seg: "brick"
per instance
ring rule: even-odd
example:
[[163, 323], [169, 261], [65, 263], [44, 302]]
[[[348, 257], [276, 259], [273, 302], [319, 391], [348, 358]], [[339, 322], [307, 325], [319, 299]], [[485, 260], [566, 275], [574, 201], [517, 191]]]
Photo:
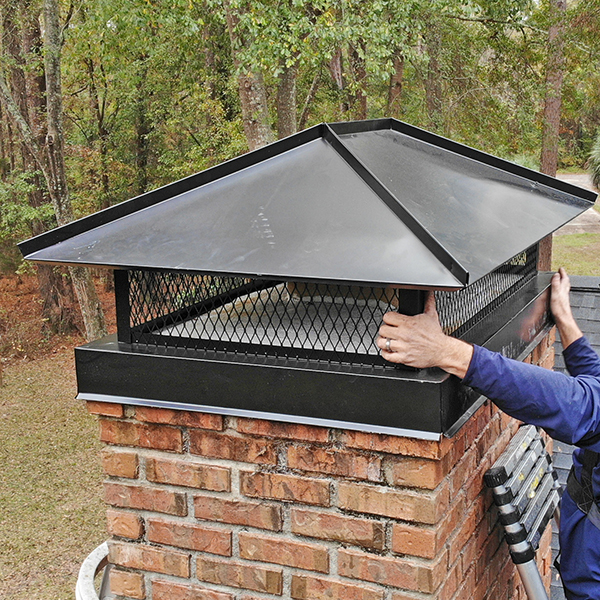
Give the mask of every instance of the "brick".
[[287, 463], [289, 468], [340, 476], [348, 478], [381, 481], [381, 457], [334, 449], [330, 449], [315, 446], [305, 447], [293, 445], [288, 448]]
[[418, 593], [413, 593], [405, 591], [401, 591], [392, 593], [391, 600], [422, 600], [424, 596]]
[[124, 596], [140, 600], [144, 600], [146, 597], [144, 581], [144, 576], [140, 573], [123, 571], [119, 569], [111, 569], [109, 577], [109, 583], [111, 592], [119, 596]]
[[155, 580], [152, 583], [152, 596], [153, 600], [234, 600], [234, 595], [215, 591], [196, 585], [188, 585], [176, 583], [171, 581]]
[[187, 507], [185, 494], [168, 490], [153, 488], [149, 486], [144, 486], [132, 485], [109, 482], [105, 482], [105, 500], [107, 504], [118, 507], [145, 510], [182, 516], [187, 515]]
[[329, 579], [298, 575], [292, 575], [291, 596], [294, 600], [383, 600], [384, 596], [384, 591], [371, 588], [361, 585], [353, 585], [349, 583], [343, 583], [335, 579]]
[[441, 519], [448, 507], [449, 501], [448, 487], [442, 486], [434, 492], [419, 492], [403, 489], [394, 489], [381, 486], [347, 483], [339, 484], [338, 498], [339, 508], [364, 513], [390, 517], [396, 519], [412, 521], [428, 524], [435, 524]]
[[197, 430], [191, 430], [190, 435], [190, 453], [209, 457], [258, 464], [277, 464], [277, 455], [274, 443], [255, 439]]
[[107, 447], [102, 450], [102, 463], [104, 471], [109, 476], [134, 479], [138, 477], [139, 467], [139, 459], [137, 453], [118, 449], [110, 447]]
[[133, 446], [178, 452], [182, 452], [183, 446], [182, 430], [163, 425], [145, 424], [134, 423], [127, 421], [123, 421], [101, 420], [101, 441], [111, 444], [127, 446]]
[[201, 556], [197, 558], [196, 568], [198, 580], [215, 584], [231, 586], [270, 594], [281, 595], [283, 587], [283, 575], [281, 569], [264, 568], [255, 564], [249, 565], [231, 561], [217, 560]]
[[450, 487], [450, 492], [452, 497], [456, 496], [465, 483], [469, 481], [473, 472], [476, 468], [477, 456], [476, 448], [472, 446], [467, 451], [459, 462], [454, 468], [449, 475]]
[[149, 481], [220, 492], [231, 492], [231, 473], [229, 469], [213, 465], [208, 465], [187, 461], [162, 458], [147, 458], [146, 463], [146, 477]]
[[391, 454], [418, 457], [432, 459], [440, 459], [451, 450], [456, 440], [442, 437], [441, 441], [431, 441], [380, 434], [368, 433], [356, 431], [344, 431], [342, 438], [343, 443], [348, 447]]
[[232, 556], [232, 532], [224, 529], [217, 529], [169, 520], [154, 518], [148, 518], [147, 523], [147, 537], [148, 541], [180, 548], [205, 552], [225, 556]]
[[374, 549], [383, 550], [385, 545], [385, 524], [379, 521], [343, 516], [335, 514], [302, 509], [298, 508], [291, 508], [291, 529], [294, 534], [355, 545]]
[[135, 540], [140, 538], [144, 532], [143, 522], [141, 518], [137, 513], [112, 509], [107, 509], [107, 530], [109, 534], [116, 536], [123, 537]]
[[400, 554], [432, 559], [438, 554], [440, 547], [440, 541], [436, 528], [416, 525], [411, 525], [407, 523], [394, 523], [392, 530], [392, 548], [393, 552]]
[[87, 408], [89, 413], [98, 415], [103, 416], [121, 418], [124, 416], [124, 409], [123, 405], [119, 404], [102, 402], [92, 401], [86, 401]]
[[271, 563], [324, 573], [329, 573], [329, 555], [326, 547], [309, 543], [296, 541], [283, 537], [278, 538], [265, 536], [254, 533], [240, 532], [239, 537], [239, 545], [240, 557], [249, 560]]
[[555, 362], [555, 352], [554, 348], [550, 348], [541, 360], [539, 364], [540, 367], [551, 370], [553, 369]]
[[127, 568], [166, 574], [188, 579], [190, 575], [190, 558], [189, 554], [169, 549], [160, 549], [145, 545], [111, 541], [109, 545], [109, 563]]
[[384, 557], [348, 549], [340, 549], [338, 556], [338, 572], [341, 576], [368, 581], [379, 584], [427, 593], [432, 593], [443, 582], [447, 569], [447, 552], [435, 561], [425, 562], [398, 558]]
[[329, 482], [324, 480], [312, 479], [276, 473], [255, 473], [243, 471], [240, 474], [240, 484], [241, 492], [247, 496], [298, 502], [308, 504], [327, 506], [330, 504], [330, 497]]
[[329, 429], [299, 424], [282, 423], [278, 422], [238, 417], [237, 422], [237, 430], [241, 433], [269, 437], [288, 439], [311, 442], [325, 442], [329, 441]]
[[478, 582], [489, 570], [489, 567], [494, 561], [495, 550], [499, 547], [500, 540], [497, 535], [488, 536], [486, 532], [487, 526], [484, 520], [477, 528], [471, 538], [467, 540], [459, 556], [457, 561], [461, 566], [461, 572], [465, 573], [470, 569], [475, 567], [475, 577]]
[[176, 426], [214, 430], [223, 430], [224, 424], [222, 416], [199, 412], [150, 407], [136, 407], [135, 414], [137, 420], [147, 422], [165, 424]]
[[400, 522], [392, 523], [392, 551], [396, 553], [424, 558], [433, 559], [440, 554], [450, 535], [463, 516], [465, 503], [464, 502], [464, 494], [456, 498], [444, 517], [435, 527]]
[[459, 563], [456, 563], [448, 573], [437, 595], [436, 600], [450, 600], [456, 592], [461, 581], [461, 576], [462, 572]]
[[450, 469], [450, 452], [441, 460], [424, 459], [420, 458], [399, 456], [391, 457], [386, 461], [385, 468], [386, 477], [390, 484], [396, 486], [403, 486], [421, 488], [433, 490], [437, 487], [448, 473]]
[[194, 496], [195, 517], [199, 519], [252, 527], [280, 532], [282, 528], [282, 518], [281, 507], [269, 503], [237, 500], [228, 500], [211, 496]]

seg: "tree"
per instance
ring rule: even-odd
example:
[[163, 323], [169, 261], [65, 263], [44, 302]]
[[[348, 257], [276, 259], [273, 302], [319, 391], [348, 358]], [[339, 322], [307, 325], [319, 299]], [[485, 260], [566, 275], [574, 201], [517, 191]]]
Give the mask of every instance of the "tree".
[[[0, 99], [16, 125], [22, 142], [41, 172], [52, 204], [58, 225], [64, 225], [72, 220], [73, 216], [67, 183], [64, 156], [64, 142], [62, 126], [62, 98], [60, 64], [61, 38], [57, 0], [45, 0], [43, 5], [44, 31], [45, 116], [46, 133], [45, 138], [41, 144], [29, 125], [7, 83], [4, 75], [0, 74]], [[79, 267], [69, 269], [84, 321], [87, 339], [94, 339], [105, 335], [106, 329], [102, 310], [89, 271]]]
[[[45, 124], [42, 116], [45, 106], [45, 82], [41, 50], [42, 45], [39, 24], [40, 9], [27, 0], [3, 5], [1, 9], [3, 38], [2, 46], [5, 60], [10, 66], [8, 73], [11, 92], [38, 145], [42, 144], [46, 134]], [[42, 302], [42, 317], [46, 326], [53, 332], [74, 330], [76, 326], [73, 289], [69, 278], [64, 276], [63, 271], [48, 265], [39, 265], [37, 269], [38, 284]], [[22, 232], [23, 237], [41, 234], [48, 228], [48, 220], [45, 216], [48, 199], [33, 157], [25, 145], [21, 144], [21, 169], [17, 169], [13, 163], [11, 183], [4, 191], [9, 193], [10, 185], [19, 187], [19, 181], [26, 185], [24, 189], [30, 210], [22, 210], [22, 218], [30, 226]], [[19, 228], [14, 212], [9, 218], [12, 227]]]
[[600, 190], [600, 132], [597, 136], [590, 155], [589, 167], [593, 185], [596, 189]]
[[250, 150], [254, 150], [274, 140], [270, 124], [267, 96], [263, 75], [260, 71], [244, 63], [241, 57], [242, 51], [250, 49], [252, 42], [248, 32], [243, 32], [240, 21], [246, 8], [234, 5], [228, 0], [223, 0], [224, 7], [230, 40], [233, 63], [237, 73], [239, 95], [244, 129]]
[[561, 113], [565, 58], [564, 53], [564, 41], [565, 21], [567, 5], [566, 0], [550, 0], [549, 11], [550, 25], [548, 31], [548, 53], [545, 84], [545, 94], [540, 171], [555, 177], [557, 171], [558, 163], [558, 145]]
[[[550, 25], [548, 31], [548, 59], [546, 73], [546, 82], [540, 168], [541, 172], [555, 177], [558, 165], [558, 147], [562, 100], [562, 90], [564, 75], [564, 36], [566, 9], [567, 7], [566, 0], [550, 0], [549, 9]], [[552, 246], [552, 236], [547, 236], [540, 244], [538, 265], [540, 269], [551, 270]]]

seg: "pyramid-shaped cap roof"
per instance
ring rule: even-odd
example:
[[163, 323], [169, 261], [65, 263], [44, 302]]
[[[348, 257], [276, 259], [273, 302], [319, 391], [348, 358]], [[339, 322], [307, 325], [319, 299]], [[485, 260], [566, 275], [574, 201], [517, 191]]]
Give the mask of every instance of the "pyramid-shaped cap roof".
[[289, 280], [456, 289], [472, 283], [548, 235], [594, 204], [595, 194], [391, 119], [320, 125], [250, 153], [19, 244], [24, 256], [32, 261], [76, 265], [177, 270]]

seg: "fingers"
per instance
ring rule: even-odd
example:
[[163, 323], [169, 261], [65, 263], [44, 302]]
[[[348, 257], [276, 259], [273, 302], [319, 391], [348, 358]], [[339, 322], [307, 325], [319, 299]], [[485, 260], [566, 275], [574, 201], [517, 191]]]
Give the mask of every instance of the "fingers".
[[561, 278], [561, 282], [569, 292], [570, 289], [570, 280], [566, 270], [562, 267], [559, 268], [559, 273]]
[[568, 275], [566, 271], [563, 267], [560, 267], [557, 273], [553, 275], [551, 283], [554, 291], [568, 293], [570, 290], [570, 280]]
[[390, 326], [395, 327], [401, 326], [402, 324], [406, 322], [407, 316], [396, 312], [388, 312], [383, 315], [383, 319], [384, 323]]

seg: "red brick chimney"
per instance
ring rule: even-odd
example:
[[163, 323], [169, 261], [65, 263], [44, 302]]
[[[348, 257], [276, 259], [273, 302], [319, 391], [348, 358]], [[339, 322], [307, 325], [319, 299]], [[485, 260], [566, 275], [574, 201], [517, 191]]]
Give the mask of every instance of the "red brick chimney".
[[[482, 477], [515, 433], [519, 424], [486, 402], [454, 437], [433, 441], [165, 409], [89, 402], [89, 411], [100, 416], [101, 438], [107, 445], [102, 457], [105, 472], [108, 531], [110, 535], [111, 591], [118, 597], [159, 600], [261, 600], [282, 598], [298, 600], [518, 600], [527, 597], [504, 544], [490, 495], [484, 488]], [[534, 351], [528, 360], [552, 368], [554, 330]], [[549, 588], [551, 556], [549, 527], [537, 552], [540, 570]]]

